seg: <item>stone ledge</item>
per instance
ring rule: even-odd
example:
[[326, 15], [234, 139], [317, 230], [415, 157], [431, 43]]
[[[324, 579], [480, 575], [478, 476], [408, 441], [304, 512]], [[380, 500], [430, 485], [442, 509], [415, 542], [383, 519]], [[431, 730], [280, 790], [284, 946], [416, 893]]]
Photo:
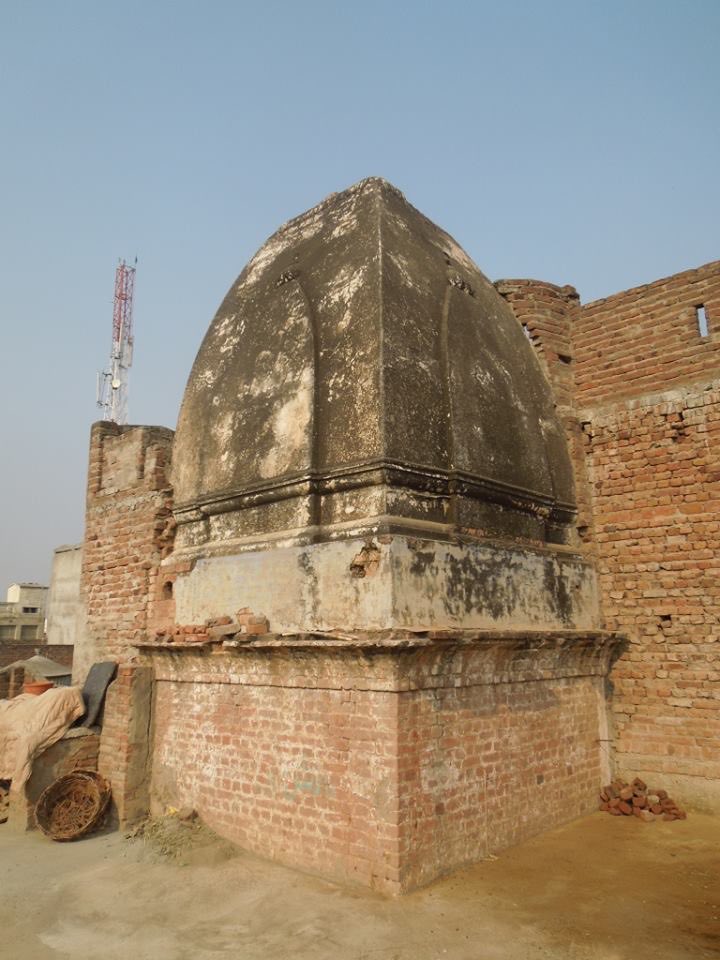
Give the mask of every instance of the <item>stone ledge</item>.
[[579, 630], [522, 630], [502, 631], [478, 629], [444, 629], [426, 631], [388, 630], [346, 633], [331, 631], [317, 631], [287, 635], [270, 633], [226, 641], [218, 640], [176, 642], [146, 641], [133, 643], [134, 648], [151, 651], [210, 650], [216, 653], [251, 647], [255, 649], [386, 649], [390, 650], [429, 647], [451, 644], [473, 645], [521, 641], [566, 644], [576, 641], [593, 641], [599, 644], [623, 642], [626, 638], [618, 632], [602, 630], [591, 631]]
[[156, 681], [298, 688], [364, 690], [398, 693], [427, 689], [482, 686], [590, 677], [603, 679], [626, 642], [620, 634], [607, 631], [519, 631], [445, 630], [420, 633], [405, 631], [381, 631], [365, 634], [316, 633], [285, 636], [266, 634], [249, 642], [165, 644], [149, 642], [137, 645], [143, 661], [154, 668]]

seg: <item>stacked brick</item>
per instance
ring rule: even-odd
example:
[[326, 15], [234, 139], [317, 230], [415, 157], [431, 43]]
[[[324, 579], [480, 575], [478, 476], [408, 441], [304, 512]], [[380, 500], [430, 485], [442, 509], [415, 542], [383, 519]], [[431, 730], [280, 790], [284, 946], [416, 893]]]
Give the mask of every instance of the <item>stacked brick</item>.
[[443, 870], [443, 864], [472, 862], [593, 810], [593, 798], [602, 769], [598, 740], [598, 717], [602, 696], [595, 683], [579, 680], [550, 683], [530, 681], [522, 684], [448, 687], [402, 694], [399, 702], [398, 749], [402, 818], [399, 838], [402, 861], [406, 866], [405, 880], [409, 887], [425, 884]]
[[0, 674], [0, 699], [12, 699], [23, 691], [25, 676], [24, 667], [17, 667]]
[[631, 784], [621, 780], [615, 780], [600, 791], [600, 810], [616, 816], [627, 816], [634, 815], [645, 822], [651, 822], [660, 817], [665, 821], [669, 821], [686, 819], [687, 813], [680, 808], [664, 789], [649, 788], [640, 778], [635, 778]]
[[339, 656], [309, 649], [302, 653], [275, 648], [262, 652], [251, 645], [239, 647], [237, 661], [186, 648], [179, 658], [172, 647], [155, 651], [156, 688], [154, 722], [155, 733], [152, 793], [157, 814], [169, 806], [194, 808], [217, 832], [260, 854], [325, 875], [392, 890], [399, 889], [396, 810], [392, 800], [398, 773], [392, 735], [396, 722], [396, 697], [389, 691], [361, 687], [377, 687], [380, 664], [368, 665], [359, 656], [350, 667]]
[[238, 611], [234, 618], [227, 615], [206, 620], [203, 624], [180, 625], [176, 624], [156, 629], [154, 634], [156, 643], [180, 645], [186, 644], [209, 643], [235, 644], [249, 641], [258, 636], [269, 633], [269, 624], [267, 618], [255, 615], [247, 606]]

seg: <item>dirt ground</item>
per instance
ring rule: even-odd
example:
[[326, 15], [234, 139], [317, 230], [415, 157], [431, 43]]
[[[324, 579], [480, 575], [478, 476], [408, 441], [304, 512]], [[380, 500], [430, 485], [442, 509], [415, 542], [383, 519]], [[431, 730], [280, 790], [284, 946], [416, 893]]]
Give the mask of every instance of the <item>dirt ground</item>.
[[171, 842], [128, 841], [116, 833], [92, 837], [73, 844], [56, 844], [36, 834], [17, 835], [0, 826], [0, 862], [4, 868], [0, 901], [0, 957], [16, 960], [99, 957], [105, 960], [281, 960], [556, 960], [684, 960], [720, 957], [720, 820], [696, 814], [681, 822], [644, 824], [638, 820], [597, 814], [551, 832], [406, 897], [393, 900], [315, 879], [242, 853], [228, 856], [227, 847], [197, 846], [192, 856], [178, 855]]

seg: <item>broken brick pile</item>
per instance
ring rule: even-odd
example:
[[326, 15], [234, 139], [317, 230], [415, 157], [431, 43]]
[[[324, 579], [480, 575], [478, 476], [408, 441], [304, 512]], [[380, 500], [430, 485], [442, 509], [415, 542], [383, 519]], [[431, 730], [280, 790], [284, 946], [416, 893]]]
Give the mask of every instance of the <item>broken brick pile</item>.
[[663, 789], [650, 789], [640, 778], [636, 778], [629, 784], [621, 780], [615, 780], [600, 790], [600, 810], [615, 816], [627, 816], [634, 815], [646, 822], [651, 822], [660, 817], [666, 822], [686, 818], [686, 812], [678, 807]]
[[267, 618], [255, 615], [248, 607], [239, 610], [233, 619], [228, 615], [206, 620], [204, 624], [178, 625], [159, 628], [155, 631], [155, 642], [170, 644], [200, 644], [215, 643], [232, 644], [250, 642], [253, 638], [269, 633], [269, 624]]

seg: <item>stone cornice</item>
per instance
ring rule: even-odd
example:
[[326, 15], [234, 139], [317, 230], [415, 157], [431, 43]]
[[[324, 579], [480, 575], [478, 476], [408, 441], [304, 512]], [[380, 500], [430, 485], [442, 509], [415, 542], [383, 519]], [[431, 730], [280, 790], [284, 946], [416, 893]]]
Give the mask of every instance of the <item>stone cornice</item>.
[[400, 487], [440, 497], [460, 496], [493, 503], [512, 510], [543, 518], [555, 523], [570, 524], [576, 512], [573, 504], [560, 502], [547, 495], [459, 470], [448, 471], [391, 459], [374, 459], [358, 462], [321, 473], [307, 472], [255, 483], [177, 504], [174, 512], [178, 523], [193, 522], [208, 516], [248, 509], [267, 503], [319, 494], [324, 495], [365, 487], [379, 486]]

